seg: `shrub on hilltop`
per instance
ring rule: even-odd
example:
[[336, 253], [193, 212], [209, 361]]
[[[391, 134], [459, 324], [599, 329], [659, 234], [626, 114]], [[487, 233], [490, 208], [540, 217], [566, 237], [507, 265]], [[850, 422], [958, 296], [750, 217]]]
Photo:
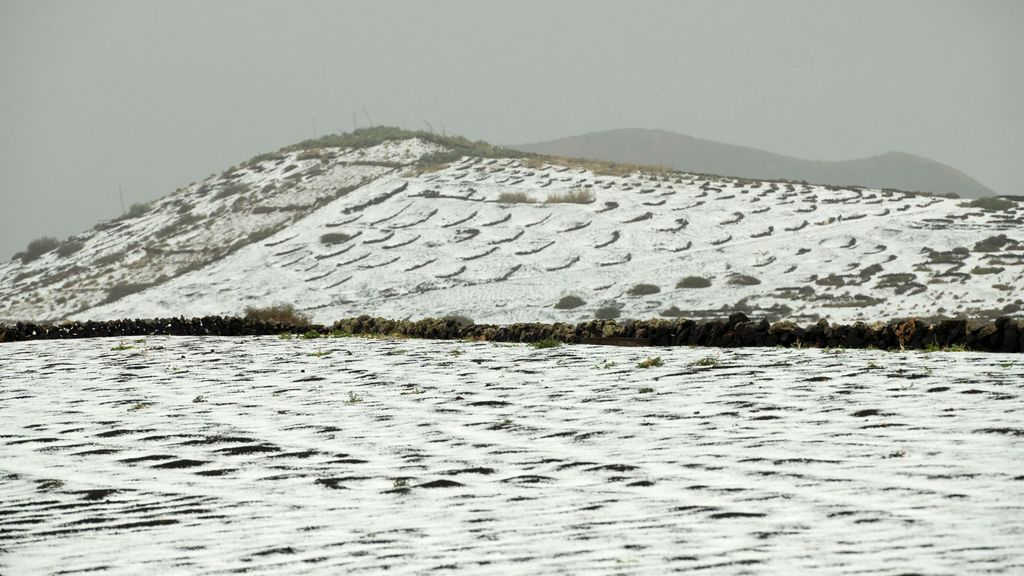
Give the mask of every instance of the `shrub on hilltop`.
[[44, 254], [53, 250], [60, 245], [60, 241], [53, 237], [45, 236], [34, 240], [29, 243], [24, 251], [15, 254], [14, 258], [20, 258], [23, 263], [28, 263], [38, 259]]

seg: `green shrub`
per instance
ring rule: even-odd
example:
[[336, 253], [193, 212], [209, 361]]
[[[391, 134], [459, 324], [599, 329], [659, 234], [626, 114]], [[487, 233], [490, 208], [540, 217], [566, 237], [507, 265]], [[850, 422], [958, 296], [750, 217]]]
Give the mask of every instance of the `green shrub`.
[[148, 204], [142, 203], [133, 203], [126, 214], [128, 218], [137, 218], [145, 214], [149, 209]]
[[553, 193], [548, 195], [544, 203], [564, 203], [587, 204], [594, 202], [595, 197], [592, 191], [579, 188], [562, 193]]
[[325, 245], [334, 245], [346, 242], [352, 238], [353, 236], [343, 233], [325, 233], [320, 238], [320, 242]]
[[83, 241], [77, 240], [69, 240], [57, 247], [56, 252], [58, 256], [65, 258], [79, 251], [84, 248], [85, 244]]
[[532, 203], [535, 201], [525, 192], [504, 192], [499, 195], [498, 200], [499, 203], [515, 204], [516, 203]]
[[264, 323], [276, 323], [284, 325], [304, 327], [309, 326], [311, 321], [308, 315], [302, 313], [297, 311], [294, 305], [290, 304], [278, 304], [269, 306], [261, 307], [247, 306], [244, 310], [244, 317], [248, 320]]
[[621, 310], [614, 306], [608, 306], [597, 309], [595, 312], [595, 319], [609, 320], [619, 318], [621, 315]]
[[681, 288], [694, 289], [710, 287], [712, 283], [710, 279], [698, 276], [688, 276], [680, 280], [676, 285], [677, 289]]
[[985, 198], [979, 198], [969, 202], [962, 206], [977, 208], [988, 211], [1002, 211], [1011, 209], [1017, 206], [1014, 201], [1007, 199], [995, 197], [987, 197]]
[[659, 293], [661, 288], [656, 285], [650, 284], [642, 284], [644, 283], [635, 285], [628, 290], [627, 294], [631, 296], [644, 296]]
[[762, 284], [760, 280], [754, 276], [741, 274], [735, 274], [728, 279], [727, 283], [736, 286], [749, 286]]
[[15, 255], [21, 259], [23, 263], [27, 263], [36, 260], [46, 253], [58, 247], [60, 243], [55, 237], [42, 237], [32, 241], [27, 245], [26, 250]]
[[574, 295], [568, 295], [562, 297], [554, 306], [555, 309], [573, 309], [584, 305], [587, 303], [581, 298]]

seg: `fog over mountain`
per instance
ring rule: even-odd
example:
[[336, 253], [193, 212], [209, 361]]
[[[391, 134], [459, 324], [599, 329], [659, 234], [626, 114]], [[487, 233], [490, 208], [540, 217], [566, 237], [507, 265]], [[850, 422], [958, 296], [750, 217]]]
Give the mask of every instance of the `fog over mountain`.
[[926, 158], [902, 152], [890, 152], [870, 157], [839, 161], [806, 160], [744, 146], [722, 143], [667, 131], [643, 129], [618, 129], [591, 133], [537, 143], [510, 146], [518, 150], [560, 156], [662, 166], [693, 172], [761, 179], [787, 179], [827, 185], [847, 185], [929, 192], [940, 194], [954, 193], [966, 198], [993, 196], [995, 192], [957, 169]]

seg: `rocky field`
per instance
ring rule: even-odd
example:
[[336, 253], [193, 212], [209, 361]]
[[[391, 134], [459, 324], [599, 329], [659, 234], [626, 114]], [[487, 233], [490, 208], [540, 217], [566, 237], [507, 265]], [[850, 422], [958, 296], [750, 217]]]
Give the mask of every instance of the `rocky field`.
[[4, 343], [0, 354], [0, 570], [3, 574], [200, 572], [315, 573], [395, 572], [400, 573], [708, 573], [925, 574], [1014, 573], [1024, 572], [1024, 364], [1019, 355], [754, 348], [611, 348], [576, 345], [541, 349], [519, 344], [411, 340], [152, 337]]

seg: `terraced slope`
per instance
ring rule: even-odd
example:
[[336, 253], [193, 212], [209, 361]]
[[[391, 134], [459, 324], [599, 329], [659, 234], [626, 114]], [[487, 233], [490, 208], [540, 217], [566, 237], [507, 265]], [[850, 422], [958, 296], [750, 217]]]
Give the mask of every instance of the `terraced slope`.
[[[238, 313], [244, 306], [291, 302], [323, 322], [360, 314], [406, 318], [458, 314], [483, 322], [578, 321], [601, 315], [708, 317], [739, 309], [755, 317], [868, 321], [908, 316], [994, 316], [1019, 313], [1024, 302], [1024, 207], [1011, 201], [988, 211], [964, 201], [886, 191], [753, 181], [660, 172], [597, 174], [590, 165], [552, 160], [467, 157], [434, 170], [411, 169], [411, 163], [439, 146], [418, 139], [385, 143], [369, 151], [326, 149], [321, 154], [297, 153], [232, 171], [230, 181], [247, 185], [248, 196], [218, 198], [228, 181], [223, 177], [162, 201], [147, 216], [92, 235], [82, 251], [63, 259], [54, 252], [23, 268], [11, 263], [0, 269], [0, 317], [89, 318], [93, 319]], [[185, 202], [206, 216], [200, 224], [166, 242], [156, 240], [175, 207]], [[277, 192], [291, 165], [301, 185], [286, 194]], [[120, 260], [98, 267], [99, 247], [124, 252]], [[64, 277], [77, 266], [91, 275]], [[298, 204], [290, 197], [300, 191], [306, 199]], [[555, 307], [567, 295], [580, 299]], [[257, 215], [273, 223], [256, 227]]]
[[177, 191], [115, 221], [105, 222], [66, 240], [60, 247], [26, 263], [17, 258], [0, 264], [0, 319], [55, 320], [163, 283], [188, 271], [199, 270], [248, 244], [270, 236], [357, 187], [383, 175], [397, 173], [423, 155], [440, 149], [435, 145], [415, 138], [367, 148], [330, 149], [285, 152], [269, 155]]
[[476, 574], [601, 573], [632, 574], [708, 570], [714, 573], [926, 574], [1020, 573], [1024, 568], [1024, 477], [1019, 463], [1024, 459], [1024, 365], [1016, 355], [757, 349], [725, 350], [677, 348], [659, 351], [663, 366], [637, 368], [650, 350], [573, 346], [549, 349], [461, 342], [196, 338], [161, 337], [141, 342], [104, 339], [3, 344], [0, 396], [0, 573], [22, 575], [93, 571], [106, 574], [177, 572], [321, 573], [438, 571]]

